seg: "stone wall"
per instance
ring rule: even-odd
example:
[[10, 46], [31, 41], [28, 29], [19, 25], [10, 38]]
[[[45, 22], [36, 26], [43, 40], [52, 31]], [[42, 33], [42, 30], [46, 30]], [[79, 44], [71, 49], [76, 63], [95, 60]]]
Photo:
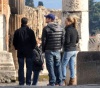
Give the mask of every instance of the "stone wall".
[[[14, 14], [12, 13], [10, 16], [10, 22], [9, 20], [10, 25], [9, 30], [10, 28], [9, 33], [10, 36], [9, 41], [9, 51], [12, 52], [15, 64], [16, 69], [17, 71], [18, 67], [17, 54], [14, 48], [12, 43], [13, 39], [13, 37], [15, 30], [19, 28], [21, 25], [21, 18], [23, 17], [27, 17], [29, 19], [28, 26], [33, 29], [36, 35], [37, 36], [41, 37], [42, 33], [42, 30], [45, 25], [46, 27], [45, 19], [44, 15], [46, 15], [50, 13], [52, 13], [56, 15], [56, 19], [55, 21], [60, 24], [61, 24], [61, 10], [48, 9], [42, 6], [36, 7], [38, 8], [33, 8], [26, 6], [25, 5], [24, 10], [22, 6], [22, 9], [21, 6], [20, 6], [19, 10], [23, 12], [19, 12], [18, 14]], [[11, 6], [12, 7], [12, 3], [10, 1], [10, 8]], [[20, 3], [20, 5], [22, 4], [23, 5], [23, 3]], [[12, 10], [13, 11], [13, 9], [11, 8]], [[41, 72], [44, 73], [46, 72]], [[16, 3], [17, 5], [17, 2]], [[14, 8], [14, 5], [13, 6]]]
[[45, 15], [46, 15], [50, 13], [52, 13], [56, 15], [56, 20], [55, 21], [60, 24], [61, 24], [61, 10], [48, 9], [42, 6], [36, 7], [38, 8], [33, 8], [26, 6], [25, 7], [24, 12], [24, 16], [28, 18], [29, 19], [29, 23], [28, 24], [34, 31], [36, 35], [37, 36], [41, 36], [43, 27], [46, 25], [45, 20], [44, 14]]

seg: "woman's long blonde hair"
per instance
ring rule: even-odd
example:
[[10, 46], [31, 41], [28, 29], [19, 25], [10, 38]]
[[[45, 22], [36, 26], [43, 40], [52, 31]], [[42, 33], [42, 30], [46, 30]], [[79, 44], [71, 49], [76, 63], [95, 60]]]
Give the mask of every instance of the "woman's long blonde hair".
[[72, 23], [75, 28], [76, 29], [77, 29], [77, 25], [78, 17], [75, 15], [69, 15], [66, 19], [70, 22]]

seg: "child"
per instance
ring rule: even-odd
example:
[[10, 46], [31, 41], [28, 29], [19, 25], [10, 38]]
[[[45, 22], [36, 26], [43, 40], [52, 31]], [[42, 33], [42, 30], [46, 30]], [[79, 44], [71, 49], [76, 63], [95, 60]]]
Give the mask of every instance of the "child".
[[43, 70], [43, 65], [44, 61], [42, 55], [41, 43], [41, 39], [39, 38], [35, 39], [37, 40], [37, 45], [34, 50], [33, 53], [34, 57], [33, 58], [33, 67], [32, 68], [34, 73], [33, 77], [33, 81], [32, 85], [37, 85], [38, 80], [40, 71]]

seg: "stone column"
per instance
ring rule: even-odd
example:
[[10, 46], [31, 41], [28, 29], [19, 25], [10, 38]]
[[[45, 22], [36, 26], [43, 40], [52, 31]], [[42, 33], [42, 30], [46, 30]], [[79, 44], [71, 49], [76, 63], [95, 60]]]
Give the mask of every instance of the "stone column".
[[80, 40], [80, 44], [79, 47], [80, 45], [80, 50], [83, 51], [88, 51], [88, 47], [89, 35], [89, 24], [88, 9], [88, 0], [62, 0], [63, 5], [62, 10], [63, 10], [62, 13], [63, 17], [62, 15], [63, 19], [62, 17], [62, 22], [64, 22], [64, 21], [67, 17], [69, 14], [74, 14], [78, 16], [79, 18], [78, 27], [78, 31], [81, 38]]
[[43, 27], [43, 12], [41, 7], [38, 7], [38, 24], [39, 36], [41, 36]]
[[6, 19], [4, 15], [0, 15], [0, 30], [1, 28], [0, 33], [1, 33], [0, 36], [0, 51], [6, 50], [7, 49], [6, 44], [5, 37], [6, 39]]
[[23, 0], [9, 0], [9, 2], [11, 9], [11, 13], [14, 14], [23, 14], [24, 4], [25, 6], [25, 1]]
[[7, 52], [9, 50], [8, 45], [9, 47], [9, 36], [8, 32], [9, 28], [9, 21], [10, 11], [9, 4], [9, 0], [0, 0], [0, 14], [4, 14], [6, 21], [5, 20], [6, 24], [5, 29], [6, 27], [5, 34], [6, 32], [5, 36], [6, 36], [4, 39]]
[[24, 17], [24, 13], [23, 15], [25, 2], [24, 0], [9, 0], [9, 4], [11, 9], [11, 12], [9, 24], [10, 28], [9, 26], [9, 36], [10, 34], [9, 38], [10, 36], [9, 43], [10, 41], [9, 47], [10, 45], [9, 49], [10, 47], [9, 51], [12, 52], [15, 64], [16, 70], [18, 70], [18, 63], [17, 59], [18, 61], [17, 56], [17, 52], [16, 52], [12, 43], [13, 39], [13, 37], [15, 30], [16, 30], [21, 27], [21, 18]]
[[[88, 0], [62, 0], [62, 5], [63, 3], [62, 7], [63, 5], [62, 10], [62, 20], [63, 24], [62, 22], [63, 26], [62, 27], [66, 26], [64, 24], [65, 20], [69, 14], [77, 15], [79, 19], [78, 20], [78, 28], [77, 29], [79, 33], [80, 39], [79, 48], [80, 46], [80, 51], [88, 51], [89, 36], [89, 24], [88, 9]], [[77, 71], [76, 66], [75, 64], [75, 70]], [[77, 78], [76, 80], [76, 85], [77, 83]], [[76, 79], [77, 77], [77, 73], [76, 74]], [[67, 75], [70, 77], [68, 73]], [[68, 80], [68, 77], [67, 78]]]

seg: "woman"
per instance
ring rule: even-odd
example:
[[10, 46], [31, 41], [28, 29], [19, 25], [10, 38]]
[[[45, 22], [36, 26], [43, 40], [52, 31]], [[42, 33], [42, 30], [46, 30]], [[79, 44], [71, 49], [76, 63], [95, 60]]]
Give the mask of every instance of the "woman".
[[64, 50], [64, 55], [62, 61], [62, 76], [63, 82], [67, 82], [65, 81], [66, 79], [66, 68], [68, 65], [69, 63], [70, 71], [70, 80], [68, 85], [74, 85], [75, 79], [75, 64], [77, 52], [76, 51], [76, 44], [78, 43], [79, 39], [77, 29], [76, 31], [77, 20], [75, 16], [69, 15], [71, 16], [68, 16], [65, 22], [66, 25], [65, 30], [65, 35]]

